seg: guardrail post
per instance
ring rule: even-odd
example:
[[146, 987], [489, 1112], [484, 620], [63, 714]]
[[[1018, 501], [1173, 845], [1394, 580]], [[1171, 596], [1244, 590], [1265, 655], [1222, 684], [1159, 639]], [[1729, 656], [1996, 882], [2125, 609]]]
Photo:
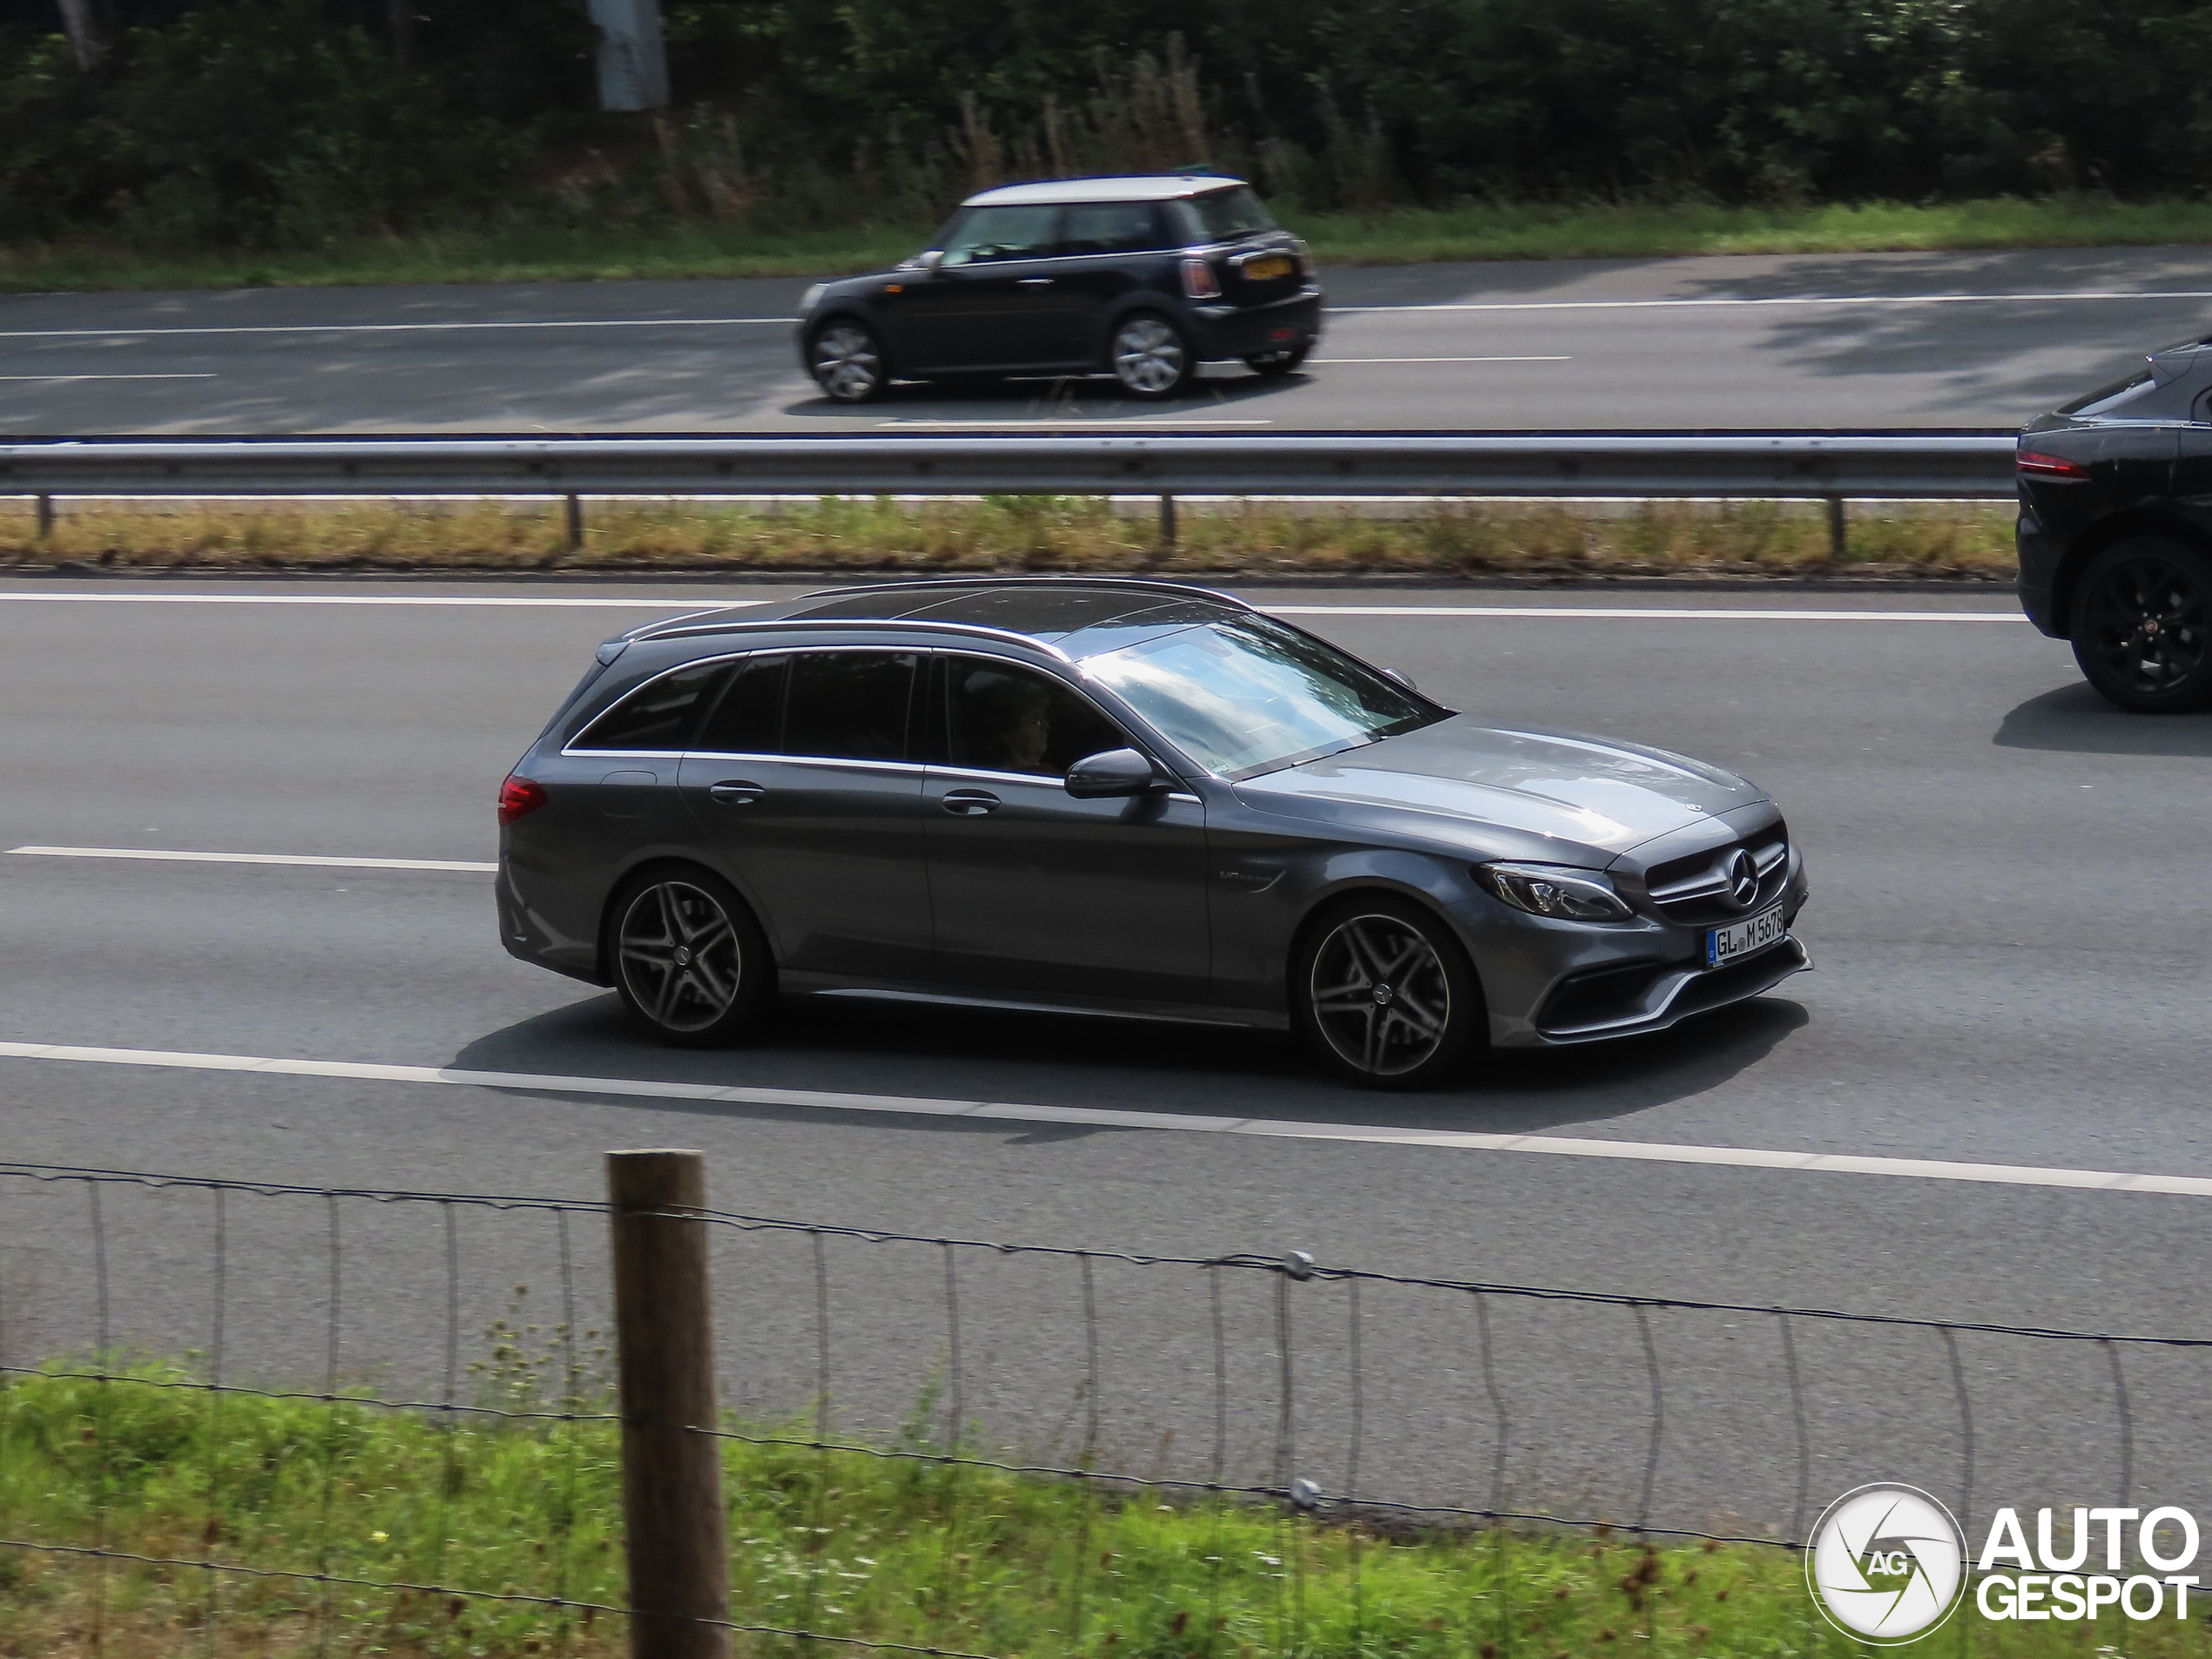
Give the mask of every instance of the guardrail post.
[[564, 496], [566, 548], [570, 552], [581, 551], [584, 544], [584, 531], [583, 509], [580, 495], [570, 493]]
[[44, 542], [51, 539], [54, 532], [55, 516], [53, 498], [51, 494], [42, 493], [35, 497], [36, 535], [38, 540]]
[[1831, 563], [1840, 563], [1846, 560], [1848, 550], [1845, 498], [1839, 494], [1825, 497]]
[[698, 1430], [717, 1426], [707, 1225], [686, 1216], [705, 1208], [705, 1159], [697, 1150], [644, 1150], [608, 1154], [624, 1489], [632, 1659], [727, 1659], [727, 1633], [719, 1622], [728, 1619], [728, 1562], [718, 1440]]
[[1164, 549], [1173, 549], [1177, 543], [1177, 526], [1176, 497], [1170, 494], [1162, 494], [1158, 499], [1158, 543]]

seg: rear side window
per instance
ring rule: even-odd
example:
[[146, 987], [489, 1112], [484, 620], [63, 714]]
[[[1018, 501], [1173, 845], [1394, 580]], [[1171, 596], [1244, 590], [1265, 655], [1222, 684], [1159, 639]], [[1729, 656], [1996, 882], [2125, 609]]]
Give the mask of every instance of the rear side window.
[[970, 208], [960, 218], [945, 243], [942, 264], [952, 267], [969, 263], [1049, 256], [1057, 251], [1060, 206], [1053, 205], [1005, 205]]
[[690, 665], [644, 684], [597, 718], [570, 746], [576, 748], [620, 751], [678, 751], [685, 748], [699, 718], [731, 665], [725, 660]]
[[732, 753], [771, 754], [779, 752], [784, 698], [789, 660], [786, 655], [751, 657], [737, 664], [728, 685], [698, 732], [692, 746], [700, 750]]
[[945, 659], [947, 753], [950, 764], [958, 767], [1057, 777], [1086, 756], [1128, 745], [1126, 737], [1085, 698], [1057, 680], [1022, 667], [954, 657]]
[[798, 653], [791, 659], [780, 752], [795, 756], [893, 761], [905, 759], [907, 718], [918, 658], [910, 652], [855, 651]]
[[1150, 202], [1083, 204], [1067, 208], [1061, 234], [1062, 251], [1070, 255], [1158, 250], [1167, 246], [1157, 206]]

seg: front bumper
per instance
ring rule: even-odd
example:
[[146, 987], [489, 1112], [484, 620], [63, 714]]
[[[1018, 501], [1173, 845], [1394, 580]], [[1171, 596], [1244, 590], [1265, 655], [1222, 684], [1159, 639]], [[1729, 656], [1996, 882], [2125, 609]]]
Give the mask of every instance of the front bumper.
[[1312, 344], [1320, 334], [1323, 300], [1319, 289], [1310, 289], [1296, 296], [1247, 309], [1227, 306], [1192, 306], [1188, 314], [1197, 354], [1202, 361], [1228, 361]]

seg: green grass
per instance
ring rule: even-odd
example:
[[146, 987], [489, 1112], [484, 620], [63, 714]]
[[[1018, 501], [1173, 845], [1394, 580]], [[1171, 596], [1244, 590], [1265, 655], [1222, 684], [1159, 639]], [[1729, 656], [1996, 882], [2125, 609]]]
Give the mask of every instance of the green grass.
[[[733, 1440], [725, 1443], [733, 1617], [745, 1622], [1019, 1659], [1575, 1659], [1622, 1653], [1703, 1657], [1864, 1655], [1813, 1613], [1797, 1555], [1772, 1546], [1646, 1544], [1625, 1536], [1477, 1531], [1401, 1533], [1291, 1516], [1265, 1506], [1108, 1493], [984, 1469]], [[0, 1537], [357, 1578], [618, 1605], [622, 1594], [618, 1471], [613, 1425], [438, 1424], [355, 1397], [330, 1404], [193, 1391], [185, 1366], [143, 1360], [108, 1384], [46, 1372], [0, 1388]], [[617, 1654], [627, 1640], [621, 1618], [495, 1599], [228, 1575], [0, 1548], [0, 1656], [442, 1655]], [[1964, 1613], [1924, 1651], [1942, 1656], [2113, 1655], [2116, 1638], [2133, 1659], [2206, 1654], [2212, 1643], [2198, 1623], [1989, 1626]], [[489, 1378], [482, 1398], [515, 1407], [542, 1399], [526, 1366]], [[739, 1635], [739, 1655], [808, 1652], [786, 1637]]]
[[2005, 577], [2013, 570], [2012, 508], [2002, 504], [1863, 504], [1851, 509], [1848, 562], [1831, 564], [1824, 509], [1816, 503], [1641, 503], [1608, 511], [1554, 502], [1473, 502], [1413, 508], [1406, 517], [1380, 517], [1328, 506], [1259, 502], [1182, 507], [1176, 548], [1162, 549], [1149, 501], [1119, 511], [1102, 499], [1011, 497], [918, 504], [879, 499], [796, 502], [774, 509], [754, 504], [586, 502], [584, 548], [567, 550], [560, 510], [551, 503], [63, 502], [52, 537], [41, 541], [28, 502], [0, 504], [0, 567], [211, 571], [689, 570], [738, 575], [839, 571], [1139, 571], [1207, 575], [1413, 575], [1440, 579], [1627, 576], [1850, 576]]
[[[1324, 261], [1336, 264], [2063, 246], [2140, 246], [2212, 242], [2212, 201], [2178, 199], [2132, 203], [2082, 196], [2036, 199], [2010, 198], [1927, 205], [1878, 202], [1792, 206], [1639, 204], [1472, 205], [1439, 210], [1396, 208], [1364, 215], [1284, 212], [1285, 221], [1311, 239]], [[886, 266], [919, 249], [932, 226], [920, 224], [778, 234], [689, 223], [610, 231], [528, 226], [353, 240], [302, 251], [165, 253], [99, 241], [0, 245], [0, 292], [754, 276], [821, 277]]]

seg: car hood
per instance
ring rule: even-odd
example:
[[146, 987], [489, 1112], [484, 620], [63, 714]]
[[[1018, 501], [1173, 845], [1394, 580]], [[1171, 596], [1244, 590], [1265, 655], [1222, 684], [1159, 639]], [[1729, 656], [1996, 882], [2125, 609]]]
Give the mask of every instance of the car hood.
[[1666, 751], [1562, 732], [1481, 726], [1462, 717], [1237, 784], [1238, 796], [1257, 810], [1338, 820], [1347, 808], [1380, 809], [1440, 827], [1448, 823], [1485, 826], [1617, 854], [1650, 839], [1765, 799], [1756, 785], [1718, 768]]

